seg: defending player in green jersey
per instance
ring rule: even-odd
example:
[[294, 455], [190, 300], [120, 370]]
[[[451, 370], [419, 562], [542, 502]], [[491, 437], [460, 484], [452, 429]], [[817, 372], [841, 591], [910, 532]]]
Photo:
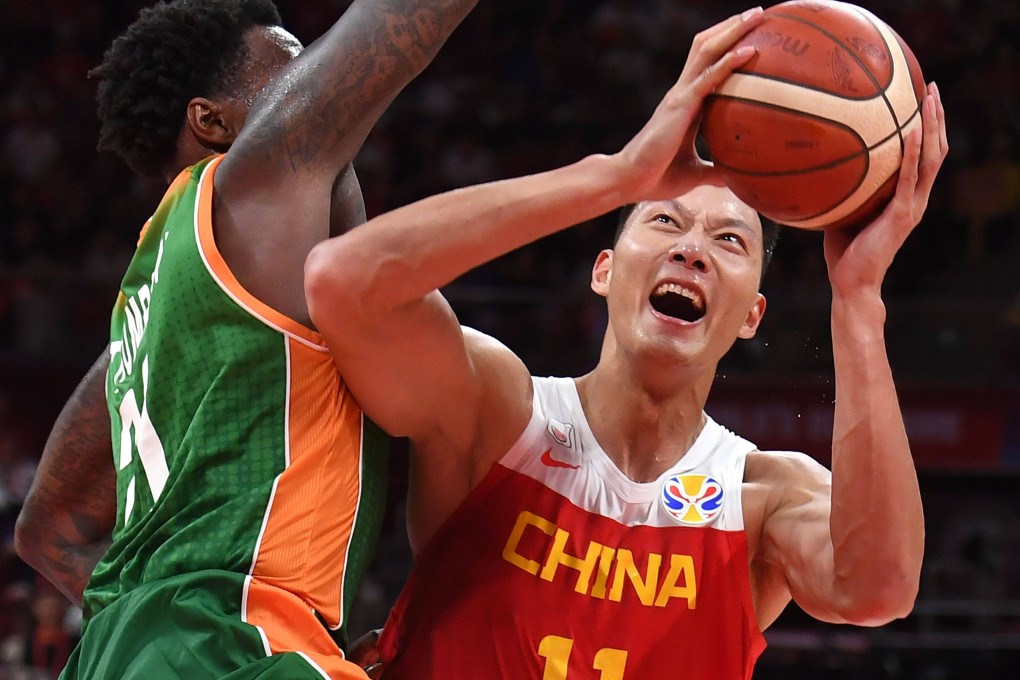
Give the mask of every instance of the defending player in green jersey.
[[354, 0], [331, 28], [306, 50], [282, 26], [273, 0], [172, 0], [149, 7], [110, 48], [97, 69], [101, 148], [117, 151], [138, 173], [162, 177], [171, 186], [143, 232], [112, 315], [111, 341], [57, 418], [19, 521], [15, 542], [23, 557], [86, 610], [83, 637], [62, 677], [95, 679], [230, 678], [366, 678], [365, 671], [346, 659], [329, 629], [342, 629], [359, 574], [369, 557], [381, 510], [381, 434], [362, 418], [310, 320], [303, 292], [303, 262], [314, 244], [364, 222], [366, 209], [352, 161], [375, 122], [400, 90], [427, 65], [476, 0]]
[[[97, 567], [85, 592], [85, 612], [120, 628], [132, 620], [143, 628], [156, 620], [169, 629], [189, 631], [186, 618], [200, 614], [236, 638], [266, 650], [299, 648], [321, 667], [329, 668], [333, 642], [308, 606], [332, 629], [343, 624], [359, 577], [370, 557], [381, 518], [386, 437], [366, 420], [344, 386], [319, 335], [260, 302], [238, 283], [217, 248], [212, 227], [213, 177], [222, 157], [199, 163], [179, 176], [146, 226], [113, 311], [107, 393], [114, 433], [118, 507], [112, 546]], [[199, 647], [208, 666], [218, 654], [236, 655], [238, 651], [216, 643]], [[94, 667], [78, 669], [87, 677], [111, 677], [99, 655]], [[167, 648], [149, 645], [137, 654], [168, 654]], [[200, 612], [191, 604], [195, 592], [202, 592]], [[184, 643], [180, 636], [167, 636], [174, 646]], [[94, 634], [86, 624], [86, 641]]]

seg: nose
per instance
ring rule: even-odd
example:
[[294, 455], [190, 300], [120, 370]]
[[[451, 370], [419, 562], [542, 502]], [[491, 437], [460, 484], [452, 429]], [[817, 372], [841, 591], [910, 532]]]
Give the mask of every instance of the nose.
[[670, 251], [669, 258], [671, 261], [679, 263], [702, 272], [706, 271], [708, 267], [707, 260], [703, 251], [703, 245], [700, 237], [691, 230], [685, 234], [676, 243]]

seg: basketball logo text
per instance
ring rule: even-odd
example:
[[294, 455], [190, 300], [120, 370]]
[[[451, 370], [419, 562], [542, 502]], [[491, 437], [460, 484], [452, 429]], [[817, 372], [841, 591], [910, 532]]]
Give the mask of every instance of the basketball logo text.
[[810, 43], [801, 41], [801, 39], [792, 37], [779, 32], [760, 30], [752, 34], [753, 39], [752, 42], [756, 48], [773, 47], [781, 49], [784, 52], [797, 57], [803, 56], [810, 48]]

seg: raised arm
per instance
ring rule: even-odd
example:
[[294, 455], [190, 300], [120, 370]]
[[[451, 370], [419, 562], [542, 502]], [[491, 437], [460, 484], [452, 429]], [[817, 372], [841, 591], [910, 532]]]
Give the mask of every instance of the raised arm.
[[303, 262], [312, 246], [330, 235], [364, 222], [363, 200], [351, 163], [375, 123], [397, 94], [430, 63], [446, 40], [478, 0], [355, 0], [338, 21], [279, 74], [254, 104], [243, 129], [217, 172], [216, 233], [219, 245], [238, 279], [259, 298], [300, 321], [307, 321], [301, 276]]
[[307, 48], [280, 74], [254, 104], [244, 128], [231, 150], [231, 159], [224, 165], [225, 177], [231, 175], [274, 184], [281, 178], [264, 175], [263, 168], [271, 165], [286, 184], [292, 174], [331, 183], [350, 162], [377, 120], [398, 93], [430, 63], [446, 40], [478, 0], [356, 0], [327, 32]]
[[59, 415], [46, 442], [40, 463], [16, 525], [15, 546], [22, 559], [53, 583], [68, 598], [80, 605], [84, 588], [96, 564], [109, 546], [116, 515], [116, 477], [113, 460], [110, 419], [105, 398], [105, 380], [110, 354], [105, 350], [78, 386]]
[[681, 78], [666, 95], [647, 124], [619, 153], [609, 156], [591, 156], [572, 165], [544, 173], [467, 188], [432, 197], [371, 220], [366, 226], [316, 247], [306, 264], [306, 290], [313, 319], [327, 340], [346, 379], [368, 414], [391, 433], [409, 436], [420, 446], [423, 441], [445, 442], [442, 451], [490, 450], [501, 453], [523, 427], [530, 410], [530, 385], [525, 368], [504, 348], [472, 332], [463, 332], [437, 289], [474, 267], [546, 235], [597, 216], [623, 204], [645, 198], [673, 197], [711, 170], [694, 152], [692, 127], [706, 93], [753, 54], [753, 50], [731, 51], [734, 44], [759, 21], [760, 10], [732, 18], [698, 35]]
[[775, 548], [774, 559], [783, 565], [792, 596], [805, 611], [821, 619], [875, 626], [909, 614], [918, 591], [924, 539], [923, 513], [916, 474], [904, 426], [884, 340], [885, 307], [881, 295], [881, 283], [896, 253], [923, 215], [935, 177], [948, 151], [943, 111], [936, 86], [930, 84], [922, 109], [923, 133], [916, 133], [908, 139], [896, 196], [880, 217], [857, 235], [850, 231], [826, 232], [824, 247], [832, 290], [832, 331], [836, 394], [832, 455], [831, 506], [827, 476], [809, 474], [791, 484], [785, 502], [764, 528]]

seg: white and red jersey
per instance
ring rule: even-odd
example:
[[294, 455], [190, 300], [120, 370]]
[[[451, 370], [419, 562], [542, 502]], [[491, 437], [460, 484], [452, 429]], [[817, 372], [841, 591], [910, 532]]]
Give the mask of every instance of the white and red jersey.
[[746, 455], [757, 447], [708, 419], [694, 445], [655, 482], [637, 483], [624, 476], [598, 444], [586, 419], [572, 378], [534, 378], [534, 411], [526, 430], [425, 546], [379, 642], [388, 680], [488, 680], [496, 678], [558, 680], [747, 680], [765, 644], [753, 608], [741, 501], [741, 486]]

